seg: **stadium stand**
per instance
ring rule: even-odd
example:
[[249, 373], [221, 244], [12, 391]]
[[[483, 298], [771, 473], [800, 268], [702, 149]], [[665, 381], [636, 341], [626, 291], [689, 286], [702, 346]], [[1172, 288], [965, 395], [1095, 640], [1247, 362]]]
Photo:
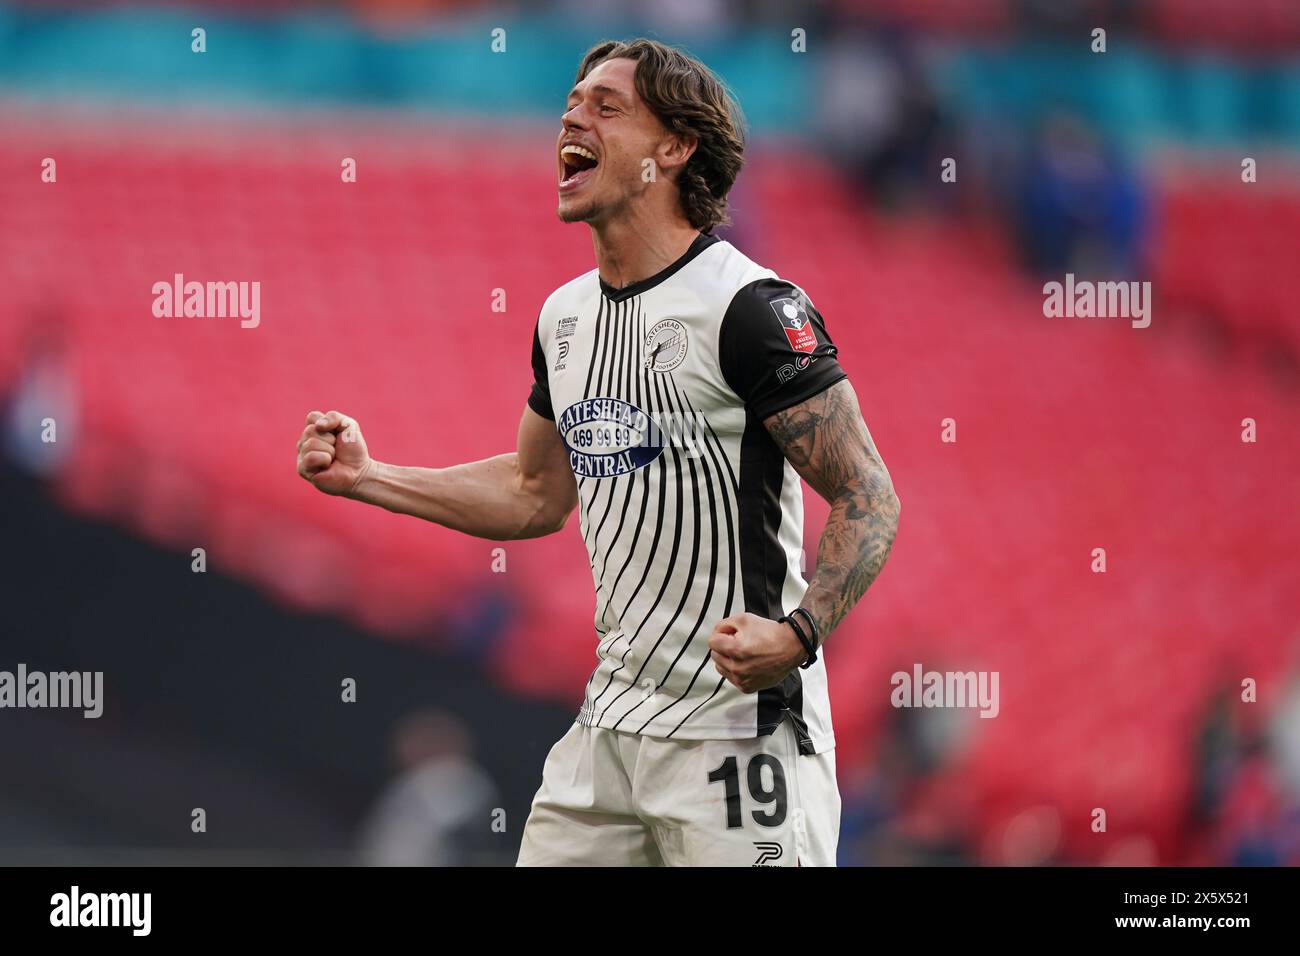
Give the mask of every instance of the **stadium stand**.
[[[1124, 320], [1043, 319], [1041, 292], [1014, 269], [1007, 242], [988, 226], [872, 217], [819, 157], [772, 146], [756, 150], [738, 217], [750, 254], [803, 285], [826, 317], [904, 502], [903, 529], [887, 572], [828, 649], [843, 766], [869, 760], [886, 716], [882, 693], [892, 673], [912, 666], [999, 671], [1003, 715], [968, 721], [967, 745], [945, 774], [961, 778], [990, 862], [1002, 862], [998, 835], [1027, 808], [1042, 804], [1073, 820], [1121, 801], [1127, 812], [1102, 839], [1068, 827], [1067, 858], [1096, 861], [1128, 833], [1153, 834], [1162, 860], [1180, 857], [1178, 810], [1192, 786], [1194, 721], [1216, 687], [1274, 677], [1298, 615], [1300, 513], [1273, 505], [1296, 499], [1297, 451], [1297, 393], [1165, 330], [1165, 310], [1213, 309], [1231, 323], [1300, 341], [1295, 302], [1260, 277], [1284, 266], [1300, 209], [1201, 193], [1169, 195], [1162, 206], [1178, 238], [1161, 252], [1154, 327], [1137, 331]], [[495, 546], [360, 507], [327, 503], [294, 475], [290, 449], [308, 407], [338, 406], [360, 419], [374, 455], [389, 460], [445, 465], [510, 449], [530, 377], [527, 351], [537, 310], [552, 287], [592, 267], [585, 231], [554, 222], [549, 132], [322, 123], [290, 127], [199, 118], [181, 130], [119, 119], [97, 127], [9, 109], [0, 119], [0, 392], [16, 387], [38, 342], [49, 338], [80, 395], [71, 458], [56, 484], [69, 509], [122, 524], [179, 552], [205, 546], [209, 561], [266, 589], [289, 608], [333, 611], [396, 640], [440, 642], [439, 623], [490, 575]], [[592, 661], [591, 584], [575, 521], [557, 537], [506, 546], [508, 585], [520, 608], [491, 652], [491, 669], [511, 688], [575, 703]], [[155, 318], [151, 287], [178, 272], [198, 281], [249, 278], [262, 282], [261, 325], [244, 330], [236, 319]], [[826, 506], [808, 494], [810, 565]], [[57, 157], [58, 185], [39, 181], [42, 157]], [[340, 182], [339, 162], [357, 158], [358, 184]], [[1258, 443], [1239, 440], [1245, 417], [1258, 422]], [[1107, 549], [1107, 573], [1090, 571], [1097, 547]], [[957, 442], [940, 440], [944, 419], [956, 422]], [[491, 310], [496, 289], [506, 292], [506, 311]]]

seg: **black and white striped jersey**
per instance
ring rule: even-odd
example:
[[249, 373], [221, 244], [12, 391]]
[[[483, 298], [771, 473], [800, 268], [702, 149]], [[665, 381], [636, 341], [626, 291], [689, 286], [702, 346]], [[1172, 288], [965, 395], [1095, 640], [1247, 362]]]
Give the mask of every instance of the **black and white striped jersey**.
[[801, 290], [751, 261], [729, 243], [705, 233], [675, 263], [654, 276], [621, 289], [610, 288], [594, 270], [555, 290], [541, 309], [533, 345], [534, 384], [528, 400], [533, 411], [555, 422], [577, 480], [581, 532], [587, 548], [596, 590], [597, 666], [588, 683], [578, 719], [583, 724], [674, 739], [750, 738], [773, 733], [787, 713], [793, 718], [803, 752], [822, 752], [834, 746], [824, 663], [796, 671], [779, 687], [746, 696], [719, 676], [709, 659], [708, 638], [719, 619], [746, 610], [773, 619], [797, 607], [807, 586], [801, 572], [803, 509], [800, 479], [763, 426], [764, 419], [824, 390], [845, 377], [820, 316]]

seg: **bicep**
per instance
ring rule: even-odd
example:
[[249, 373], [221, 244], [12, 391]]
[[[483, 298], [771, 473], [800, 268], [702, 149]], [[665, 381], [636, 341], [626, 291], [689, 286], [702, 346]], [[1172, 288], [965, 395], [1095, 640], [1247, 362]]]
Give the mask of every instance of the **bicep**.
[[766, 418], [764, 424], [774, 441], [804, 480], [828, 502], [848, 493], [869, 501], [893, 495], [892, 483], [863, 419], [855, 391], [847, 379], [842, 379], [812, 397]]
[[517, 458], [520, 481], [526, 489], [543, 497], [566, 515], [573, 509], [577, 502], [577, 489], [567, 450], [557, 431], [554, 422], [542, 416], [526, 405], [520, 422], [517, 441]]

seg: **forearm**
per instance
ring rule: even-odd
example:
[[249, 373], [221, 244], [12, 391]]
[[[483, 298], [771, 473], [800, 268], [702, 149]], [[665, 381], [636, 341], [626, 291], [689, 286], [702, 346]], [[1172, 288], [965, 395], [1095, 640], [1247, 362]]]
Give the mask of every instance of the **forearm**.
[[890, 476], [863, 421], [854, 389], [846, 380], [764, 421], [770, 434], [799, 473], [832, 507], [820, 541], [815, 572], [801, 604], [812, 616], [824, 641], [877, 577], [889, 555], [898, 525], [900, 506]]
[[[861, 476], [850, 479], [839, 494], [831, 498], [832, 509], [821, 539], [818, 566], [800, 605], [815, 621], [821, 643], [877, 577], [887, 558], [898, 526], [899, 504], [882, 464], [874, 456], [872, 462], [864, 464]], [[747, 612], [719, 621], [708, 643], [717, 671], [745, 694], [780, 685], [798, 666], [808, 663], [807, 645], [792, 625], [796, 623], [807, 639], [811, 637], [801, 614], [776, 622]]]
[[362, 476], [349, 497], [401, 514], [411, 515], [473, 536], [495, 540], [508, 540], [536, 537], [554, 532], [564, 524], [567, 513], [559, 514], [538, 487], [520, 474], [517, 454], [512, 452], [487, 459], [445, 468], [408, 467], [374, 462]]
[[854, 481], [835, 498], [818, 547], [816, 568], [801, 604], [815, 619], [821, 639], [825, 640], [876, 579], [888, 558], [898, 527], [899, 503], [884, 467], [871, 471]]

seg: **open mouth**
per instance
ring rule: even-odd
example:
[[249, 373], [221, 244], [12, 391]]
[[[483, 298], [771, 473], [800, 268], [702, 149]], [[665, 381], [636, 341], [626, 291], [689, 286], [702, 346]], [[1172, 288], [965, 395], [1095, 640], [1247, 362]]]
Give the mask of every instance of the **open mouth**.
[[559, 185], [563, 189], [573, 188], [579, 185], [591, 176], [592, 172], [598, 165], [598, 160], [595, 154], [587, 148], [577, 145], [571, 144], [561, 148], [560, 155], [563, 166], [563, 177]]

